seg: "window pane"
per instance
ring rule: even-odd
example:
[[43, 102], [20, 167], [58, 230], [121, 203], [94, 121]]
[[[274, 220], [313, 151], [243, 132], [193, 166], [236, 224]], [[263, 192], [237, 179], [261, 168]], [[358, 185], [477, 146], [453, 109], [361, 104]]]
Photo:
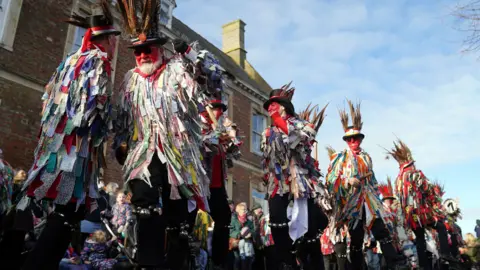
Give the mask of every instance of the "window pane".
[[257, 125], [258, 127], [257, 121], [258, 123], [258, 118], [256, 114], [255, 113], [252, 117], [252, 129], [253, 131], [257, 131]]
[[73, 43], [71, 52], [76, 52], [81, 46], [83, 37], [86, 32], [86, 29], [80, 27], [76, 27], [75, 30], [74, 40]]
[[6, 25], [5, 18], [6, 20], [6, 11], [8, 3], [8, 1], [9, 0], [5, 1], [0, 0], [0, 41], [2, 41], [3, 31], [5, 29], [3, 29]]
[[167, 26], [170, 19], [170, 4], [165, 2], [166, 1], [162, 1], [161, 3], [160, 14], [159, 13], [160, 19], [160, 23]]
[[229, 96], [228, 94], [224, 92], [221, 96], [222, 96], [222, 103], [226, 105], [227, 105], [227, 110], [223, 113], [228, 116], [229, 103]]
[[253, 117], [252, 126], [253, 124], [252, 130], [256, 131], [256, 132], [261, 134], [264, 130], [266, 126], [265, 125], [265, 117], [262, 115], [258, 114], [254, 114]]
[[260, 153], [261, 151], [260, 147], [261, 143], [261, 136], [257, 134], [252, 132], [252, 147], [254, 152]]
[[265, 129], [266, 127], [266, 117], [264, 115], [260, 115], [259, 118], [259, 130], [261, 134]]

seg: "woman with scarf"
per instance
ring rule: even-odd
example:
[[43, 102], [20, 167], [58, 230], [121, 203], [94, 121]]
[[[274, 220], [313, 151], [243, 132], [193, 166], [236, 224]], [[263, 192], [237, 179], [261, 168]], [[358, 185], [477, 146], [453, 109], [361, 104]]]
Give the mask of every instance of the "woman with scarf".
[[245, 270], [250, 270], [252, 266], [254, 255], [254, 251], [253, 240], [252, 236], [254, 232], [254, 225], [252, 221], [248, 218], [248, 214], [247, 207], [246, 203], [242, 202], [237, 205], [235, 214], [232, 217], [230, 227], [230, 238], [231, 248], [235, 254], [235, 263], [236, 269]]

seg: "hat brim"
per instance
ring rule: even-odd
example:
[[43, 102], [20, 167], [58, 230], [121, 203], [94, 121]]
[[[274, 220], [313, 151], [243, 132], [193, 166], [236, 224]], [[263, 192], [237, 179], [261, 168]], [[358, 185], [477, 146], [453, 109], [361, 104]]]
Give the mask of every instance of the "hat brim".
[[214, 108], [221, 108], [224, 113], [228, 108], [225, 104], [221, 103], [211, 103], [210, 105]]
[[133, 49], [146, 46], [156, 45], [161, 46], [165, 45], [168, 41], [169, 39], [165, 37], [160, 37], [162, 38], [157, 38], [145, 41], [146, 42], [135, 44], [133, 44], [127, 48], [132, 49]]
[[105, 36], [109, 35], [113, 35], [117, 36], [121, 34], [121, 32], [117, 30], [108, 30], [110, 31], [105, 31], [98, 34], [93, 34], [93, 32], [91, 38], [96, 37]]
[[344, 135], [342, 138], [345, 142], [347, 139], [347, 138], [354, 137], [361, 137], [361, 139], [364, 139], [365, 137], [366, 136], [362, 133], [357, 133], [355, 134]]
[[265, 110], [269, 111], [268, 110], [269, 106], [274, 102], [276, 102], [280, 104], [285, 107], [287, 106], [291, 106], [293, 109], [293, 104], [288, 100], [284, 98], [274, 97], [266, 101], [263, 106]]
[[396, 197], [391, 196], [387, 196], [387, 197], [382, 198], [382, 201], [388, 200], [389, 199], [396, 200]]

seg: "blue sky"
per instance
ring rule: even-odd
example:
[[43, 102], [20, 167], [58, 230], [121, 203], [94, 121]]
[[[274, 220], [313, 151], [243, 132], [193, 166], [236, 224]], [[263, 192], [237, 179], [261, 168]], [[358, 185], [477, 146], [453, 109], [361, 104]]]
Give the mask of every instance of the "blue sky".
[[[480, 219], [480, 195], [478, 171], [480, 164], [480, 116], [478, 112], [480, 99], [480, 64], [477, 60], [480, 54], [461, 54], [463, 34], [455, 30], [455, 25], [450, 13], [456, 1], [413, 1], [307, 0], [181, 0], [173, 14], [221, 49], [221, 25], [239, 18], [246, 22], [246, 41], [247, 59], [274, 88], [292, 80], [297, 90], [294, 99], [297, 111], [303, 108], [311, 101], [322, 106], [330, 101], [326, 119], [317, 137], [321, 145], [332, 145], [337, 151], [345, 147], [341, 137], [343, 133], [336, 108], [343, 107], [345, 98], [362, 101], [365, 139], [363, 146], [372, 156], [377, 179], [384, 180], [388, 174], [395, 178], [399, 168], [394, 160], [385, 160], [385, 152], [381, 147], [391, 147], [396, 135], [405, 141], [411, 148], [418, 167], [431, 179], [437, 179], [445, 185], [446, 198], [459, 198], [464, 217], [459, 223], [464, 232], [473, 232], [476, 218]], [[321, 167], [325, 171], [328, 165], [327, 152], [322, 148], [320, 154]]]

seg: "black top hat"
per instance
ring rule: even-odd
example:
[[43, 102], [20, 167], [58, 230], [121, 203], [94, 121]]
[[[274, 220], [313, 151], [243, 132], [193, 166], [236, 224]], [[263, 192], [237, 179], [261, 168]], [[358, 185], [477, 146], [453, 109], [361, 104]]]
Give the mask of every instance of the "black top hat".
[[351, 101], [347, 99], [347, 102], [349, 106], [351, 121], [352, 119], [352, 125], [349, 125], [349, 115], [345, 109], [339, 110], [342, 125], [345, 133], [343, 137], [342, 137], [344, 141], [351, 137], [359, 137], [363, 139], [366, 136], [361, 132], [363, 125], [360, 109], [360, 102], [355, 106]]
[[207, 103], [210, 105], [214, 108], [221, 108], [224, 113], [228, 108], [227, 105], [223, 104], [221, 100], [215, 99], [213, 100], [211, 100]]
[[114, 28], [114, 21], [109, 8], [110, 4], [107, 0], [102, 0], [100, 5], [102, 14], [98, 15], [91, 15], [84, 17], [74, 13], [66, 21], [67, 23], [90, 30], [90, 37], [96, 37], [104, 35], [118, 35], [122, 33]]
[[137, 47], [154, 45], [163, 46], [169, 39], [161, 34], [160, 21], [160, 17], [161, 1], [157, 0], [137, 0], [135, 1], [118, 1], [119, 8], [123, 18], [126, 32], [130, 35], [132, 45], [128, 48], [137, 48]]
[[276, 102], [285, 107], [286, 112], [290, 115], [295, 115], [295, 110], [293, 105], [291, 101], [295, 90], [295, 88], [290, 88], [290, 86], [292, 82], [290, 82], [290, 83], [283, 86], [279, 89], [272, 90], [269, 97], [269, 100], [266, 101], [263, 106], [265, 110], [269, 110], [268, 109], [271, 103]]

